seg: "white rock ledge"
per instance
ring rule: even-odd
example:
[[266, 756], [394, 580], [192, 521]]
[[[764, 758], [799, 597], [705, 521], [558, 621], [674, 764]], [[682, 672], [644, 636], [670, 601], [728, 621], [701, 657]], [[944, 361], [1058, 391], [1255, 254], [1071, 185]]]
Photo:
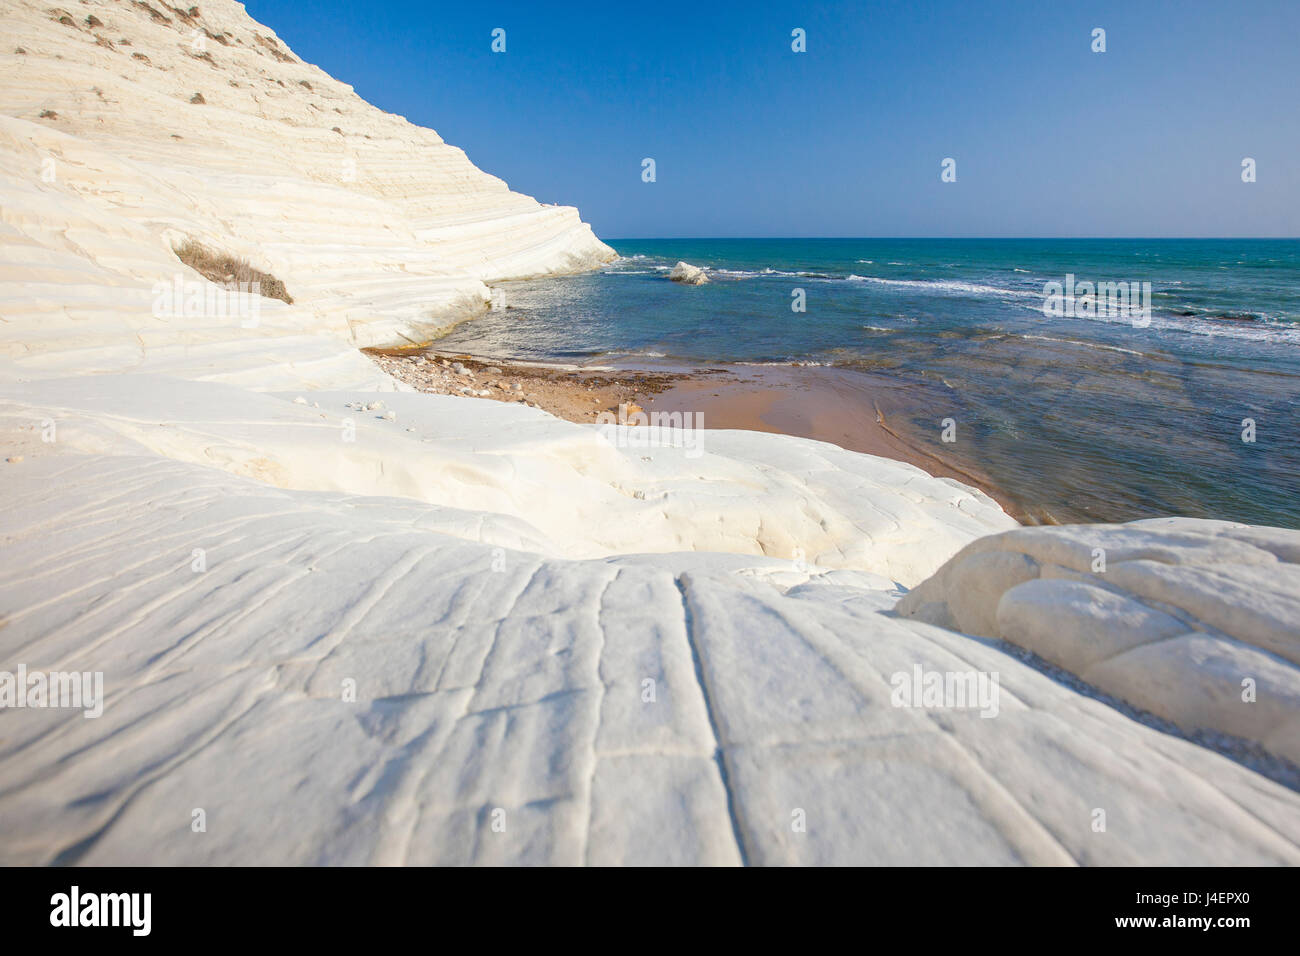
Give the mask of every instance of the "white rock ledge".
[[967, 546], [898, 605], [898, 614], [970, 634], [1005, 639], [1076, 675], [1101, 690], [1190, 731], [1212, 730], [1248, 740], [1297, 765], [1300, 757], [1300, 531], [1189, 519], [1156, 519], [1127, 524], [1027, 528], [983, 538]]

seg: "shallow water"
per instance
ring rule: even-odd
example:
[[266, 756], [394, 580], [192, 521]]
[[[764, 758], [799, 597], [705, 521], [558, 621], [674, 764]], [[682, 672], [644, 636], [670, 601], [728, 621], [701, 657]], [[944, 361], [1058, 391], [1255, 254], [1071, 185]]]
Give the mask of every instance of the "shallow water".
[[[1300, 528], [1300, 240], [640, 240], [612, 243], [623, 258], [597, 274], [503, 285], [508, 307], [461, 326], [437, 344], [439, 348], [543, 361], [632, 364], [811, 362], [874, 370], [916, 385], [917, 402], [904, 412], [911, 435], [945, 456], [973, 463], [1043, 520], [1119, 520], [1180, 513]], [[1065, 281], [1068, 273], [1079, 281], [1151, 283], [1149, 326], [1127, 314], [1099, 317], [1044, 316], [1044, 283]], [[666, 272], [679, 259], [709, 268], [711, 284], [689, 288], [667, 280]], [[942, 442], [942, 420], [955, 421], [955, 443]], [[1255, 422], [1255, 442], [1242, 441], [1245, 418]], [[795, 290], [802, 290], [807, 312], [791, 311]]]

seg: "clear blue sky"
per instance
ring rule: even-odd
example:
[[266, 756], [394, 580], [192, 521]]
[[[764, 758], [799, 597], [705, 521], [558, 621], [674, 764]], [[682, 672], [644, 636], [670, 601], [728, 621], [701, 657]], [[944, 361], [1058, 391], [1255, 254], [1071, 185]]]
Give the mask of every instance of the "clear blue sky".
[[[1117, 2], [950, 0], [862, 3], [448, 3], [405, 0], [246, 0], [250, 14], [271, 26], [300, 56], [353, 86], [369, 102], [436, 130], [480, 167], [542, 201], [576, 205], [602, 237], [771, 236], [1300, 236], [1300, 0], [1124, 0]], [[1241, 183], [1242, 157], [1257, 160], [1257, 183]], [[957, 159], [957, 182], [939, 181], [944, 157]], [[1093, 27], [1106, 29], [1107, 53], [1091, 52]], [[791, 52], [793, 28], [807, 30], [807, 53]], [[641, 182], [642, 158], [657, 162], [657, 183]], [[506, 29], [506, 53], [491, 53], [491, 31]]]

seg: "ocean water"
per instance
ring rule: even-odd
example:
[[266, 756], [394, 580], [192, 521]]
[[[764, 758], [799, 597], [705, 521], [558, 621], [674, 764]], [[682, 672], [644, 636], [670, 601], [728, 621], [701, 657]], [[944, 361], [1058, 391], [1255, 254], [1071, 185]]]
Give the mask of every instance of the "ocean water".
[[[690, 240], [612, 241], [621, 258], [596, 274], [503, 284], [506, 307], [458, 327], [435, 347], [503, 358], [629, 366], [791, 363], [826, 364], [887, 376], [914, 388], [904, 414], [909, 436], [944, 456], [978, 466], [1034, 520], [1107, 521], [1180, 514], [1300, 528], [1300, 240]], [[1151, 283], [1150, 315], [1044, 315], [1045, 283], [1065, 283], [1069, 274], [1077, 281]], [[665, 278], [678, 259], [709, 269], [710, 284], [688, 288]], [[942, 442], [942, 421], [956, 421], [956, 443]], [[800, 289], [807, 311], [791, 310]]]

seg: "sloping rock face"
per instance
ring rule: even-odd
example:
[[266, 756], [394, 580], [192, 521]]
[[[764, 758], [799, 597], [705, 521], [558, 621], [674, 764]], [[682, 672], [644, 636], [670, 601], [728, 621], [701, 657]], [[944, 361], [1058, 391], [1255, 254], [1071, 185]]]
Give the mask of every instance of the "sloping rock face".
[[[279, 489], [209, 468], [142, 455], [32, 457], [8, 477], [0, 517], [7, 559], [0, 572], [3, 660], [105, 675], [102, 716], [50, 709], [9, 710], [0, 751], [0, 863], [149, 864], [1219, 864], [1300, 863], [1300, 795], [1208, 749], [1144, 726], [989, 645], [941, 628], [888, 615], [898, 590], [866, 573], [804, 571], [763, 556], [663, 555], [572, 561], [539, 554], [537, 533], [518, 523], [410, 500]], [[914, 670], [999, 674], [997, 713], [897, 705], [897, 676]]]
[[[909, 587], [923, 580], [954, 552], [975, 538], [1018, 526], [986, 494], [903, 463], [850, 452], [827, 443], [745, 431], [699, 431], [689, 446], [641, 426], [580, 426], [516, 404], [413, 393], [386, 394], [383, 409], [359, 412], [349, 405], [366, 401], [367, 393], [311, 391], [312, 404], [296, 403], [297, 394], [254, 392], [223, 383], [196, 382], [139, 374], [67, 378], [0, 386], [0, 428], [26, 465], [52, 454], [150, 455], [202, 465], [283, 487], [369, 496], [393, 495], [524, 523], [529, 535], [500, 537], [471, 525], [466, 535], [506, 547], [522, 547], [559, 557], [594, 558], [641, 552], [760, 556], [820, 569], [863, 571]], [[43, 441], [44, 423], [50, 423], [56, 441]], [[12, 466], [0, 478], [16, 477]]]
[[[435, 133], [367, 104], [351, 88], [301, 60], [268, 28], [251, 19], [238, 2], [214, 0], [184, 9], [153, 0], [94, 0], [53, 7], [42, 0], [8, 0], [0, 10], [0, 237], [6, 252], [0, 267], [0, 351], [32, 368], [194, 367], [182, 352], [199, 341], [226, 350], [225, 371], [243, 339], [277, 337], [301, 356], [329, 362], [325, 343], [288, 343], [290, 337], [324, 333], [350, 347], [418, 342], [487, 306], [490, 281], [584, 270], [615, 256], [570, 207], [543, 206], [482, 171]], [[155, 282], [202, 281], [171, 250], [187, 238], [241, 258], [285, 282], [295, 305], [267, 300], [254, 330], [212, 315], [159, 316]]]
[[[269, 393], [134, 374], [10, 386], [0, 398], [0, 426], [21, 463], [1, 464], [0, 669], [104, 674], [102, 715], [53, 708], [6, 709], [0, 749], [0, 863], [559, 864], [1300, 864], [1300, 793], [1217, 752], [1137, 722], [990, 643], [891, 613], [905, 582], [919, 580], [963, 542], [1014, 524], [979, 494], [905, 466], [779, 435], [708, 432], [703, 452], [622, 444], [616, 432], [559, 421], [531, 408], [445, 396], [388, 394], [384, 412], [351, 409], [366, 393]], [[917, 673], [995, 679], [992, 706], [899, 695]]]
[[1074, 674], [1104, 692], [1168, 720], [1187, 731], [1215, 731], [1254, 742], [1276, 755], [1300, 765], [1300, 531], [1174, 517], [1122, 524], [1023, 529], [983, 538], [965, 547], [931, 578], [898, 603], [898, 614], [970, 634], [1005, 639]]

